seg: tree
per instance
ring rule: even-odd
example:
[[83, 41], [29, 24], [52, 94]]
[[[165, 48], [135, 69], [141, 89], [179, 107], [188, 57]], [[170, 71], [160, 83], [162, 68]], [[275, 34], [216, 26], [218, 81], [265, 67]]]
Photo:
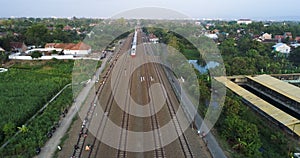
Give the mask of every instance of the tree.
[[2, 64], [8, 61], [9, 59], [9, 55], [4, 52], [0, 52], [0, 64]]
[[50, 53], [54, 54], [58, 54], [59, 53], [55, 50], [54, 50]]
[[238, 53], [238, 51], [235, 45], [235, 43], [234, 39], [230, 39], [232, 38], [228, 39], [227, 39], [223, 42], [221, 44], [219, 48], [220, 48], [220, 53], [221, 51], [222, 55], [234, 55]]
[[299, 66], [300, 64], [300, 47], [297, 48], [291, 52], [289, 56], [289, 60], [293, 62], [296, 66]]
[[37, 46], [43, 45], [47, 42], [49, 41], [47, 40], [49, 37], [49, 32], [47, 28], [44, 24], [36, 24], [34, 25], [33, 25], [29, 28], [25, 34], [26, 39], [26, 43], [31, 44], [33, 44]]
[[34, 58], [38, 58], [42, 56], [42, 53], [38, 51], [33, 51], [35, 52], [32, 52], [31, 56], [34, 60]]
[[22, 127], [17, 127], [20, 131], [20, 132], [24, 133], [28, 132], [28, 128], [24, 125], [20, 126]]
[[2, 131], [3, 131], [6, 137], [9, 137], [13, 135], [15, 131], [16, 127], [14, 123], [10, 122], [9, 122], [5, 124]]

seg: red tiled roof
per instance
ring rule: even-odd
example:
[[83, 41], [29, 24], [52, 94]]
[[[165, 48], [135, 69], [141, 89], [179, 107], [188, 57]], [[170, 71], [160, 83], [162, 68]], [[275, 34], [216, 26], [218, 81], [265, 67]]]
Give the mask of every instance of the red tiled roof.
[[278, 39], [276, 40], [280, 39], [284, 39], [284, 36], [282, 35], [275, 35], [275, 39]]
[[149, 34], [149, 37], [150, 39], [157, 38], [154, 34], [150, 33], [152, 34]]
[[71, 29], [73, 28], [68, 25], [67, 25], [62, 29], [65, 30], [73, 30]]
[[12, 48], [16, 49], [17, 48], [22, 48], [23, 47], [23, 43], [21, 42], [10, 42], [11, 49]]
[[290, 32], [286, 32], [285, 35], [288, 36], [292, 36], [292, 33]]
[[295, 41], [300, 41], [300, 36], [296, 36], [298, 37], [295, 37]]

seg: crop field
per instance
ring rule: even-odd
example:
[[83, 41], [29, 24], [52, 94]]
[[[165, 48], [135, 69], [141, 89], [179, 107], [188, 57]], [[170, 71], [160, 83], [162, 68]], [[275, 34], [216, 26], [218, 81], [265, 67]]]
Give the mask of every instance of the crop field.
[[[66, 85], [71, 82], [71, 74], [73, 65], [73, 61], [64, 61], [53, 60], [49, 61], [36, 61], [16, 62], [13, 66], [9, 68], [7, 72], [0, 73], [0, 120], [0, 139], [1, 145], [12, 136], [19, 129], [16, 127], [21, 127], [29, 119], [40, 109], [57, 93]], [[59, 115], [63, 107], [56, 111]], [[70, 95], [70, 99], [72, 99], [72, 94], [70, 89]], [[66, 102], [63, 99], [61, 102], [62, 103]], [[54, 102], [56, 102], [57, 98]], [[64, 90], [67, 91], [68, 89]]]

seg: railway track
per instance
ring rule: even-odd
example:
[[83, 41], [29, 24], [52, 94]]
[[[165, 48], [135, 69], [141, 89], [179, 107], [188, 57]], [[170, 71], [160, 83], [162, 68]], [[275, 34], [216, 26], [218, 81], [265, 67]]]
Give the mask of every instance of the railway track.
[[[127, 153], [126, 148], [128, 137], [127, 138], [129, 126], [129, 119], [130, 115], [125, 111], [130, 111], [130, 100], [128, 96], [129, 95], [126, 95], [125, 103], [124, 105], [124, 109], [125, 109], [122, 114], [121, 129], [119, 144], [118, 151], [116, 156], [119, 158], [123, 158], [127, 157]], [[133, 64], [131, 61], [129, 68], [130, 72], [132, 70]], [[132, 87], [132, 79], [129, 79], [129, 87]], [[127, 89], [126, 94], [130, 94], [129, 93], [130, 89]], [[128, 73], [131, 74], [131, 72]], [[125, 150], [120, 150], [123, 149]]]
[[[106, 82], [111, 71], [114, 67], [116, 61], [117, 61], [121, 51], [120, 49], [117, 54], [116, 58], [111, 64], [106, 74], [105, 75], [104, 80], [100, 83], [102, 83], [97, 90], [96, 93], [95, 97], [93, 99], [92, 103], [91, 103], [85, 118], [83, 122], [81, 130], [76, 144], [74, 147], [74, 151], [72, 155], [75, 158], [79, 158], [81, 157], [88, 131], [89, 126], [94, 114], [97, 104], [98, 95], [102, 92], [104, 85]], [[106, 121], [105, 120], [103, 115], [102, 117], [99, 126], [97, 130], [97, 134], [93, 141], [91, 145], [90, 144], [91, 148], [88, 154], [88, 157], [90, 158], [95, 147], [95, 144], [97, 140], [97, 137], [99, 133], [100, 129], [104, 129]], [[108, 118], [110, 110], [112, 106], [113, 100], [113, 92], [111, 92], [109, 98], [105, 107], [104, 110], [105, 114]], [[130, 40], [126, 42], [126, 46], [130, 45], [131, 38], [127, 38]], [[114, 85], [113, 90], [117, 89], [116, 88], [119, 83], [119, 79], [116, 85]], [[97, 149], [96, 153], [98, 152], [99, 146], [101, 142], [100, 140], [97, 145]], [[119, 77], [122, 72], [121, 69], [120, 69], [117, 74]], [[124, 65], [126, 62], [126, 57], [122, 64]]]
[[[186, 158], [192, 158], [194, 157], [190, 146], [189, 145], [189, 144], [182, 128], [180, 125], [180, 124], [176, 115], [176, 109], [174, 106], [176, 103], [173, 102], [169, 95], [165, 94], [166, 99], [166, 103], [170, 116], [175, 127], [176, 133], [178, 134], [178, 138], [181, 147]], [[153, 64], [155, 72], [160, 82], [161, 83], [166, 86], [168, 81], [166, 81], [161, 77], [166, 75], [163, 71], [163, 67], [156, 64]], [[154, 56], [151, 46], [146, 45], [148, 46], [144, 49], [149, 53]]]
[[[95, 113], [96, 105], [97, 107], [98, 96], [103, 90], [107, 82], [111, 75], [111, 71], [114, 67], [117, 60], [121, 52], [121, 49], [117, 54], [116, 59], [112, 61], [111, 65], [108, 70], [101, 85], [99, 87], [96, 92], [96, 94], [91, 103], [89, 107], [88, 111], [84, 120], [82, 126], [78, 140], [72, 156], [78, 158], [82, 157], [82, 152], [86, 144], [85, 141], [88, 133], [88, 129]], [[120, 77], [123, 71], [123, 69], [128, 61], [128, 56], [125, 56], [121, 64], [121, 68], [117, 71], [117, 77], [118, 79], [116, 83], [113, 87], [109, 95], [106, 103], [103, 108], [105, 116], [102, 116], [100, 120], [99, 125], [96, 130], [96, 135], [92, 141], [90, 150], [86, 153], [84, 153], [85, 157], [87, 156], [89, 158], [93, 156], [96, 157], [100, 151], [101, 141], [98, 141], [97, 138], [102, 138], [106, 124], [107, 118], [110, 114], [111, 110], [114, 105], [114, 99], [113, 92], [117, 90], [117, 88], [120, 83]], [[170, 116], [174, 125], [176, 131], [178, 135], [178, 140], [183, 153], [185, 157], [190, 158], [194, 157], [186, 137], [176, 115], [176, 109], [174, 106], [178, 100], [172, 100], [170, 96], [165, 93], [166, 101], [166, 105]], [[121, 125], [122, 129], [120, 133], [119, 143], [119, 147], [116, 153], [116, 157], [121, 158], [127, 157], [127, 153], [126, 149], [128, 142], [128, 132], [130, 123], [129, 119], [131, 115], [125, 111], [130, 111], [130, 100], [126, 94], [124, 109], [121, 118]], [[153, 135], [155, 148], [154, 152], [153, 157], [158, 158], [165, 158], [166, 154], [163, 143], [160, 131], [159, 117], [155, 113], [156, 111], [155, 106], [152, 102], [150, 105], [150, 112], [151, 116], [150, 118], [151, 130], [153, 131]], [[145, 71], [146, 85], [147, 89], [149, 89], [152, 83], [152, 79], [155, 75], [158, 81], [165, 86], [169, 84], [165, 76], [166, 75], [164, 72], [163, 67], [153, 63], [143, 65], [142, 70]], [[147, 48], [144, 44], [144, 50], [148, 50], [143, 53], [143, 60], [148, 60], [147, 57], [146, 52], [153, 55], [153, 51], [151, 47], [147, 45]], [[131, 45], [132, 37], [129, 37], [124, 44], [124, 49], [129, 50]], [[150, 90], [148, 97], [153, 98], [153, 94]], [[131, 71], [133, 62], [131, 62], [129, 66], [129, 71]], [[132, 87], [132, 80], [130, 77], [129, 82], [130, 87]], [[141, 36], [138, 36], [138, 42], [142, 42], [141, 40]], [[127, 89], [127, 94], [129, 94], [130, 89]], [[172, 90], [172, 87], [167, 89]], [[131, 74], [130, 72], [127, 74]], [[152, 74], [153, 76], [149, 75]]]
[[[156, 158], [165, 158], [166, 156], [166, 154], [163, 145], [163, 141], [161, 137], [161, 135], [159, 121], [158, 115], [156, 113], [155, 106], [152, 101], [149, 110], [150, 108], [151, 120], [151, 130], [153, 131], [154, 145], [155, 145], [154, 156]], [[145, 71], [147, 90], [149, 90], [151, 85], [154, 81], [154, 77], [151, 75], [149, 74], [153, 74], [151, 67], [153, 68], [153, 64], [148, 63], [147, 54], [146, 56], [145, 48], [144, 51], [143, 60], [148, 64], [144, 64], [143, 66]], [[153, 96], [152, 91], [149, 91], [149, 97], [152, 98], [153, 98]], [[148, 100], [150, 100], [149, 98]]]
[[[90, 158], [92, 155], [93, 150], [96, 149], [95, 153], [95, 157], [96, 157], [99, 151], [101, 143], [102, 143], [101, 141], [97, 141], [97, 139], [98, 135], [101, 134], [100, 136], [100, 140], [103, 136], [104, 130], [107, 120], [107, 119], [103, 119], [105, 118], [103, 115], [100, 124], [100, 125], [97, 130], [96, 136], [93, 141], [92, 146], [93, 146], [91, 150], [89, 151], [88, 158]], [[117, 74], [117, 78], [119, 79], [117, 82], [117, 84], [113, 85], [113, 87], [112, 91], [111, 91], [109, 96], [108, 101], [106, 104], [105, 110], [104, 110], [106, 117], [106, 118], [109, 117], [111, 108], [112, 108], [114, 99], [113, 95], [113, 91], [116, 91], [117, 88], [120, 83], [120, 77], [123, 71], [122, 70], [124, 69], [119, 69]], [[125, 42], [127, 42], [125, 50], [129, 50], [128, 49], [131, 43], [131, 38], [128, 39], [130, 40]], [[122, 63], [122, 67], [124, 67], [127, 61], [127, 57], [126, 55]], [[107, 75], [109, 75], [110, 75], [110, 71], [109, 71]], [[111, 67], [111, 71], [113, 68], [114, 67]], [[108, 76], [106, 77], [108, 80]], [[97, 145], [95, 145], [96, 143], [97, 142]], [[116, 62], [117, 58], [115, 61]]]
[[[163, 142], [161, 137], [159, 121], [158, 115], [154, 112], [156, 112], [155, 107], [153, 103], [154, 102], [152, 102], [149, 109], [150, 109], [151, 119], [151, 130], [153, 131], [153, 135], [155, 147], [154, 154], [156, 158], [165, 158], [166, 156], [166, 154], [163, 146]], [[149, 73], [151, 70], [148, 63], [144, 65], [146, 72], [147, 89], [150, 89], [151, 83], [152, 82], [154, 81], [153, 76], [150, 76]], [[148, 97], [153, 98], [153, 95], [151, 90]]]

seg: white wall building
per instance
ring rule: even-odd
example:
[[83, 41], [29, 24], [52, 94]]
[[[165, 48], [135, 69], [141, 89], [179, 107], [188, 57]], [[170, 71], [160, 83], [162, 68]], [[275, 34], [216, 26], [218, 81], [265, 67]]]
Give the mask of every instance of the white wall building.
[[54, 49], [60, 49], [62, 50], [64, 54], [69, 55], [80, 56], [84, 56], [90, 54], [92, 51], [90, 46], [82, 42], [76, 44], [72, 43], [47, 43], [45, 46], [46, 50], [47, 48]]
[[283, 43], [277, 43], [276, 45], [272, 46], [273, 50], [279, 52], [287, 54], [289, 54], [291, 50], [291, 47]]
[[239, 19], [237, 22], [237, 24], [246, 24], [247, 25], [252, 23], [253, 22], [249, 19]]
[[272, 38], [272, 34], [266, 33], [264, 33], [260, 38], [263, 40], [271, 40]]
[[211, 39], [218, 39], [218, 35], [216, 34], [205, 34], [205, 36]]

